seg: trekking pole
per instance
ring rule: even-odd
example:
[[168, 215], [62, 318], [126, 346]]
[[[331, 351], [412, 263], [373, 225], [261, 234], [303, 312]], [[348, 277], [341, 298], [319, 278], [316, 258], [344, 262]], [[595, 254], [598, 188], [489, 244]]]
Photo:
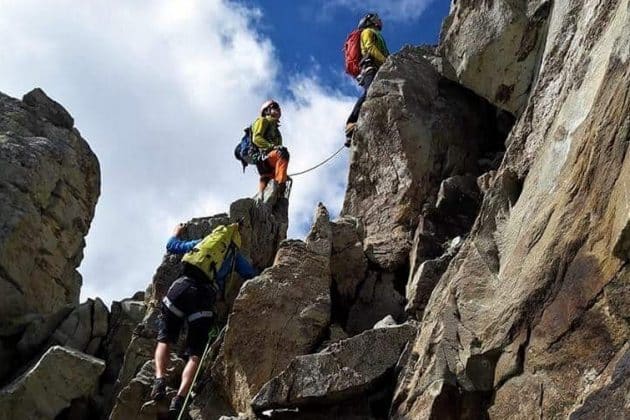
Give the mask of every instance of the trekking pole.
[[292, 177], [297, 176], [311, 171], [323, 165], [329, 161], [345, 148], [345, 145], [342, 145], [341, 147], [330, 156], [326, 159], [320, 163], [306, 170], [299, 172], [290, 174], [287, 176]]

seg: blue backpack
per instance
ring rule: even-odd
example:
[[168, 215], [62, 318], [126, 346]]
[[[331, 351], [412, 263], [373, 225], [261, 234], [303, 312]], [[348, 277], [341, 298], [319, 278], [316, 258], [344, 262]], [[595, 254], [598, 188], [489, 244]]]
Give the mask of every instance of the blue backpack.
[[251, 128], [247, 126], [244, 130], [244, 134], [241, 140], [237, 144], [234, 151], [235, 158], [241, 162], [244, 173], [246, 167], [250, 164], [257, 164], [260, 160], [261, 154], [259, 148], [252, 142], [251, 135]]

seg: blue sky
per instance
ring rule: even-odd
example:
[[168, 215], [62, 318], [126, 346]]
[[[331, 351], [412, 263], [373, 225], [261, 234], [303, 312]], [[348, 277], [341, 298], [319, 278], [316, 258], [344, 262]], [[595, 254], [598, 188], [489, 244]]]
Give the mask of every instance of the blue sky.
[[[18, 98], [38, 85], [68, 109], [75, 119], [75, 124], [99, 158], [102, 176], [101, 195], [86, 243], [85, 257], [79, 269], [83, 276], [82, 298], [100, 296], [107, 302], [122, 299], [147, 286], [163, 256], [165, 243], [175, 223], [227, 211], [232, 200], [255, 195], [257, 182], [255, 169], [243, 174], [232, 153], [244, 126], [251, 124], [261, 103], [272, 96], [283, 106], [282, 134], [292, 154], [288, 172], [296, 172], [322, 161], [344, 143], [343, 126], [359, 92], [342, 70], [341, 45], [366, 9], [378, 12], [384, 19], [384, 34], [392, 53], [405, 44], [435, 43], [449, 4], [448, 0], [363, 0], [294, 1], [154, 0], [92, 2], [28, 0], [0, 0], [0, 91]], [[303, 238], [317, 203], [323, 202], [334, 217], [339, 212], [345, 191], [349, 154], [346, 149], [336, 159], [314, 172], [296, 178], [291, 195], [289, 237]]]
[[450, 0], [433, 0], [398, 2], [391, 3], [407, 3], [412, 12], [401, 15], [395, 11], [389, 13], [376, 6], [364, 8], [365, 2], [303, 0], [299, 1], [266, 0], [260, 1], [242, 0], [238, 2], [248, 7], [257, 7], [263, 12], [258, 23], [258, 31], [272, 41], [283, 68], [280, 79], [293, 77], [300, 73], [314, 74], [321, 79], [324, 84], [340, 90], [347, 94], [354, 94], [356, 90], [355, 86], [342, 72], [343, 63], [341, 49], [346, 37], [355, 27], [360, 18], [368, 11], [375, 11], [383, 16], [384, 23], [383, 34], [391, 51], [398, 51], [403, 45], [433, 44], [437, 43], [441, 24], [449, 9]]

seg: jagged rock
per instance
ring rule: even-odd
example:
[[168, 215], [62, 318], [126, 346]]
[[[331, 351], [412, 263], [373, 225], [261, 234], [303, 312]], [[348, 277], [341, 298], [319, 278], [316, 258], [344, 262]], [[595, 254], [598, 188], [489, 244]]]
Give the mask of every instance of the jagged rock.
[[26, 95], [24, 103], [0, 93], [0, 221], [0, 320], [31, 313], [48, 314], [56, 312], [67, 304], [78, 305], [81, 276], [76, 270], [82, 259], [83, 239], [89, 229], [100, 188], [100, 171], [97, 159], [77, 130], [66, 128], [72, 126], [71, 118], [61, 106], [50, 99], [39, 89]]
[[95, 300], [89, 299], [84, 303], [78, 306], [61, 324], [52, 335], [51, 343], [78, 350], [93, 355], [99, 350], [101, 341], [105, 338], [108, 328], [109, 311], [102, 301], [98, 298]]
[[406, 266], [419, 216], [425, 203], [434, 203], [442, 179], [455, 175], [468, 173], [478, 174], [477, 163], [480, 153], [496, 140], [494, 125], [496, 114], [493, 107], [464, 89], [442, 78], [433, 67], [421, 55], [421, 51], [406, 46], [402, 51], [391, 56], [380, 69], [368, 93], [367, 99], [362, 108], [354, 138], [349, 178], [342, 214], [356, 216], [365, 224], [364, 245], [368, 258], [384, 270], [393, 272]]
[[104, 361], [74, 350], [62, 347], [54, 346], [49, 349], [34, 366], [23, 375], [10, 384], [0, 390], [0, 419], [7, 420], [19, 418], [24, 419], [30, 418], [53, 419], [66, 407], [70, 406], [72, 400], [92, 394], [96, 389], [99, 376], [105, 368]]
[[45, 315], [38, 314], [35, 319], [29, 322], [24, 332], [16, 345], [16, 349], [23, 355], [30, 358], [44, 346], [51, 337], [53, 333], [59, 326], [70, 314], [74, 309], [72, 305], [68, 305], [51, 314]]
[[[481, 198], [480, 190], [477, 184], [477, 177], [469, 175], [464, 176], [458, 175], [443, 180], [440, 186], [436, 203], [436, 210], [446, 215], [461, 215], [474, 219], [477, 214]], [[467, 227], [470, 228], [473, 223], [469, 223]]]
[[167, 386], [167, 398], [163, 401], [156, 403], [152, 402], [150, 395], [155, 375], [155, 366], [153, 361], [147, 361], [135, 376], [117, 397], [109, 419], [114, 420], [140, 419], [153, 420], [158, 418], [158, 414], [163, 416], [167, 414], [169, 401], [175, 395], [185, 362], [171, 353], [170, 358], [169, 367], [165, 373], [165, 378]]
[[459, 236], [454, 240], [448, 251], [438, 258], [434, 259], [426, 260], [414, 271], [410, 272], [410, 278], [406, 287], [406, 295], [407, 303], [405, 309], [406, 313], [418, 320], [422, 319], [422, 315], [433, 290], [437, 284], [440, 278], [446, 270], [451, 260], [457, 253], [463, 242]]
[[146, 312], [146, 305], [142, 300], [144, 296], [136, 295], [132, 298], [112, 302], [111, 311], [111, 317], [109, 330], [103, 344], [104, 352], [106, 356], [106, 368], [101, 378], [101, 393], [103, 396], [103, 405], [105, 414], [111, 412], [114, 394], [114, 386], [122, 368], [126, 351], [130, 344], [133, 332], [136, 327], [143, 319]]
[[341, 300], [340, 305], [354, 300], [356, 296], [359, 286], [364, 279], [368, 264], [367, 259], [363, 250], [361, 227], [357, 219], [345, 217], [331, 222], [332, 234], [333, 235], [331, 261], [331, 271], [333, 283], [337, 295]]
[[477, 2], [469, 0], [452, 1], [450, 13], [443, 25], [438, 51], [444, 58], [443, 66], [447, 69], [443, 74], [469, 88], [493, 103], [513, 113], [518, 112], [525, 104], [541, 58], [552, 1], [534, 0], [499, 0], [488, 2]]
[[252, 400], [252, 407], [257, 413], [270, 409], [299, 407], [306, 405], [331, 404], [359, 396], [372, 387], [391, 369], [395, 366], [404, 347], [415, 336], [416, 330], [411, 324], [369, 330], [352, 338], [333, 344], [319, 353], [296, 357], [282, 373], [268, 382]]
[[332, 246], [332, 235], [327, 213], [321, 205], [316, 212], [315, 222], [305, 243], [297, 240], [289, 240], [281, 243], [274, 265], [255, 278], [244, 284], [235, 302], [227, 324], [223, 346], [213, 369], [214, 382], [222, 385], [223, 393], [236, 412], [248, 412], [250, 400], [266, 382], [286, 368], [294, 357], [312, 351], [323, 337], [330, 321], [330, 254]]
[[[594, 7], [589, 1], [553, 2], [543, 59], [527, 104], [508, 140], [509, 148], [483, 203], [472, 233], [433, 291], [424, 313], [422, 327], [400, 379], [392, 408], [392, 418], [460, 417], [464, 412], [488, 412], [491, 419], [515, 413], [533, 413], [540, 418], [564, 418], [576, 412], [576, 403], [594, 401], [592, 391], [607, 382], [612, 386], [597, 395], [597, 406], [619, 407], [619, 394], [628, 394], [628, 382], [612, 380], [608, 366], [616, 365], [630, 335], [628, 298], [618, 291], [627, 290], [630, 279], [626, 259], [615, 254], [614, 246], [628, 222], [630, 167], [628, 153], [630, 102], [630, 18], [628, 1], [606, 1]], [[505, 352], [523, 354], [506, 361]]]
[[274, 207], [258, 204], [252, 199], [242, 199], [234, 202], [230, 207], [230, 217], [232, 221], [242, 220], [241, 236], [243, 243], [243, 251], [251, 260], [254, 266], [261, 270], [272, 265], [279, 243], [286, 238], [288, 223], [288, 202], [283, 201]]
[[368, 272], [367, 276], [360, 289], [357, 300], [352, 306], [349, 311], [348, 318], [345, 329], [350, 335], [355, 335], [372, 328], [374, 324], [388, 315], [390, 315], [396, 320], [401, 322], [404, 318], [404, 297], [397, 292], [394, 286], [395, 275], [387, 273]]

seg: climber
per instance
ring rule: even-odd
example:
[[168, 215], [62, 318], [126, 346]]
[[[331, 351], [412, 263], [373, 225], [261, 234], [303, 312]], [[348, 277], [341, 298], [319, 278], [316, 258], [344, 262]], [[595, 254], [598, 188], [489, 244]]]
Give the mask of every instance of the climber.
[[[358, 28], [350, 34], [346, 43], [346, 71], [350, 74], [356, 77], [357, 82], [363, 89], [363, 93], [358, 99], [350, 115], [347, 120], [345, 129], [346, 141], [345, 145], [349, 148], [351, 141], [352, 135], [355, 129], [361, 107], [366, 98], [367, 92], [378, 70], [389, 54], [385, 41], [380, 32], [383, 25], [382, 21], [377, 13], [368, 13], [359, 21]], [[357, 70], [350, 70], [348, 60], [352, 60], [351, 56], [352, 42], [353, 34], [357, 34], [360, 33], [360, 40], [356, 40], [360, 43], [360, 59]]]
[[260, 175], [259, 190], [261, 196], [270, 181], [274, 186], [272, 190], [279, 196], [283, 194], [286, 188], [289, 153], [286, 147], [282, 146], [282, 139], [281, 134], [278, 128], [281, 115], [281, 109], [278, 103], [273, 100], [268, 100], [261, 105], [260, 112], [260, 116], [256, 119], [252, 125], [252, 141], [260, 150], [265, 157], [264, 159], [257, 163], [257, 168]]
[[155, 378], [150, 398], [157, 401], [166, 397], [165, 374], [169, 359], [169, 346], [177, 342], [181, 328], [186, 320], [188, 327], [186, 342], [186, 351], [189, 357], [182, 374], [181, 384], [175, 397], [170, 401], [169, 414], [175, 417], [180, 412], [197, 370], [215, 317], [215, 301], [218, 293], [222, 296], [228, 279], [234, 269], [243, 279], [250, 279], [257, 275], [256, 271], [238, 250], [240, 246], [239, 222], [225, 226], [219, 226], [203, 239], [186, 241], [179, 239], [185, 225], [176, 226], [167, 244], [167, 251], [176, 254], [185, 254], [182, 259], [183, 275], [172, 284], [161, 303], [160, 325], [155, 353]]

